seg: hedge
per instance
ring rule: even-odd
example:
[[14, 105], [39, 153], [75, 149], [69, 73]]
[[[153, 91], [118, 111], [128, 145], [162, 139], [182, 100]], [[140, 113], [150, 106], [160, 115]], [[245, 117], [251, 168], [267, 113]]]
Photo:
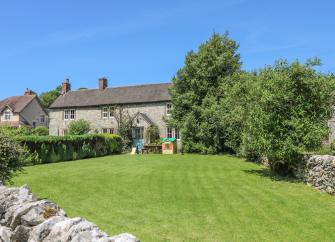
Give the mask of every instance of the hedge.
[[22, 136], [16, 138], [18, 142], [29, 150], [31, 156], [29, 163], [34, 164], [49, 163], [61, 161], [68, 161], [103, 156], [113, 154], [121, 153], [121, 137], [117, 135], [102, 135], [96, 134], [92, 135], [88, 134], [87, 135], [69, 136]]

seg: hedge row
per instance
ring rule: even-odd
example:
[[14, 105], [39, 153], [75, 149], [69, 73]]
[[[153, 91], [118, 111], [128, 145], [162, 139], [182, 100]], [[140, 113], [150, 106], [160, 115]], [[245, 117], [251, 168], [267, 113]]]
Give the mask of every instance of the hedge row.
[[27, 148], [30, 154], [28, 163], [34, 164], [49, 163], [61, 161], [68, 161], [103, 156], [113, 154], [121, 153], [121, 140], [120, 136], [114, 135], [99, 135], [94, 135], [62, 136], [23, 136], [15, 138], [21, 145]]

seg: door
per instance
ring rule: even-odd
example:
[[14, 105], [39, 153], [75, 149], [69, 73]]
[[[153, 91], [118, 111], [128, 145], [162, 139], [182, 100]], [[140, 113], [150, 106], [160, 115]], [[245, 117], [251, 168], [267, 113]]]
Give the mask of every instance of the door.
[[143, 138], [144, 127], [133, 127], [132, 130], [133, 146], [134, 147], [135, 147], [140, 150], [143, 149], [144, 145], [144, 136]]

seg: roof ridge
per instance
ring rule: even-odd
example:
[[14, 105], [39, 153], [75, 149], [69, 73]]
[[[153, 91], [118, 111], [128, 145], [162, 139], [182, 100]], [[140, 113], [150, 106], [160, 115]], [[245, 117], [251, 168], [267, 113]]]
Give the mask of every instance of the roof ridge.
[[[163, 83], [159, 83], [145, 84], [135, 85], [137, 84], [132, 85], [120, 86], [116, 86], [108, 87], [105, 89], [109, 89], [126, 88], [138, 87], [147, 86], [159, 85], [174, 84], [171, 82], [165, 82]], [[81, 88], [83, 89], [79, 89], [71, 91], [69, 92], [84, 91], [99, 91], [99, 88]]]

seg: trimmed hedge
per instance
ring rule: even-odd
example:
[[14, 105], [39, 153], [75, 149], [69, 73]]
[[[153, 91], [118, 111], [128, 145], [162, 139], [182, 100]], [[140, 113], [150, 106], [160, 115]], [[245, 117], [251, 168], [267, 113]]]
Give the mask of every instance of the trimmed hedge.
[[61, 161], [68, 161], [103, 156], [113, 154], [121, 153], [121, 137], [117, 135], [104, 135], [96, 134], [92, 135], [88, 134], [87, 135], [67, 136], [25, 136], [17, 137], [16, 139], [20, 144], [28, 149], [31, 155], [30, 159], [30, 163], [33, 164], [49, 163]]

